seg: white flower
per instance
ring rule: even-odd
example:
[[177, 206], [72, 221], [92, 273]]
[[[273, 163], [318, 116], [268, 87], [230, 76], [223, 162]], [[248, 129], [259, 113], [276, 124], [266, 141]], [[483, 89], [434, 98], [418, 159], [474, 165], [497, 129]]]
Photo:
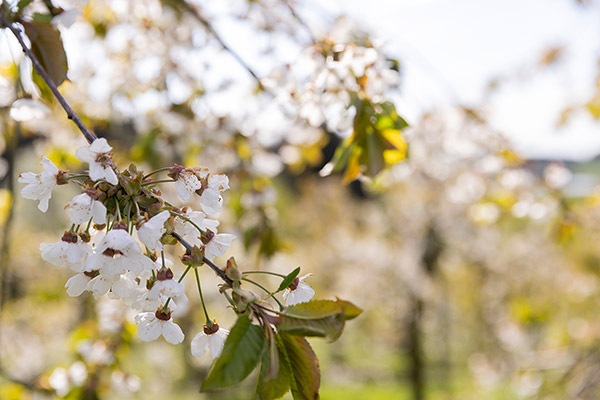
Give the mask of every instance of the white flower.
[[207, 347], [209, 347], [211, 357], [214, 359], [221, 355], [227, 337], [229, 333], [229, 330], [220, 328], [215, 322], [212, 328], [210, 328], [205, 325], [203, 331], [199, 333], [192, 339], [191, 346], [191, 351], [192, 355], [197, 357], [202, 356], [205, 352]]
[[92, 217], [94, 223], [101, 225], [106, 223], [106, 217], [107, 211], [105, 206], [99, 201], [94, 200], [89, 194], [84, 192], [74, 197], [66, 207], [72, 222], [75, 224], [83, 224], [88, 222]]
[[208, 230], [208, 234], [209, 240], [205, 244], [205, 255], [209, 260], [213, 260], [215, 257], [219, 257], [224, 255], [235, 236], [231, 234], [215, 234]]
[[180, 283], [172, 279], [166, 280], [157, 280], [152, 287], [149, 292], [148, 296], [151, 300], [152, 298], [157, 299], [161, 296], [167, 298], [175, 298], [179, 297], [187, 299], [185, 292], [184, 286]]
[[89, 281], [86, 290], [92, 293], [95, 299], [97, 299], [110, 291], [116, 283], [120, 281], [121, 275], [117, 274], [113, 275], [100, 271], [100, 273]]
[[191, 167], [180, 169], [183, 167], [175, 167], [171, 175], [176, 180], [175, 184], [176, 192], [183, 201], [188, 202], [193, 192], [199, 193], [201, 200], [201, 205], [204, 212], [209, 215], [215, 214], [221, 211], [223, 200], [220, 193], [229, 189], [228, 178], [225, 174], [210, 174], [208, 169], [204, 167]]
[[108, 296], [109, 298], [121, 300], [126, 305], [132, 307], [142, 292], [146, 288], [142, 288], [136, 280], [137, 276], [130, 272], [125, 274], [120, 275], [118, 280], [116, 280], [112, 283], [111, 290]]
[[[202, 187], [202, 183], [199, 178], [196, 174], [196, 170], [193, 168], [186, 168], [177, 173], [176, 177], [175, 188], [178, 195], [184, 202], [188, 202], [191, 196], [194, 192]], [[194, 168], [200, 168], [199, 166]], [[208, 170], [206, 169], [206, 170], [208, 174]]]
[[48, 204], [52, 191], [57, 184], [57, 175], [59, 171], [55, 165], [50, 160], [44, 156], [42, 156], [41, 164], [45, 170], [39, 174], [35, 174], [31, 172], [26, 172], [19, 175], [18, 182], [28, 184], [21, 190], [21, 194], [24, 198], [34, 200], [39, 200], [39, 204], [38, 207], [41, 212], [46, 212], [48, 208]]
[[107, 275], [114, 275], [123, 273], [127, 271], [141, 272], [146, 269], [152, 269], [155, 265], [149, 258], [142, 254], [141, 250], [138, 244], [130, 234], [126, 230], [120, 229], [113, 229], [107, 233], [94, 252], [87, 258], [86, 267], [87, 270], [100, 270]]
[[181, 329], [171, 318], [171, 311], [169, 310], [165, 312], [159, 310], [155, 312], [146, 312], [136, 315], [135, 319], [137, 324], [139, 324], [138, 329], [139, 336], [142, 341], [152, 341], [157, 339], [162, 334], [166, 341], [172, 344], [180, 344], [184, 339], [184, 335]]
[[162, 250], [163, 246], [160, 240], [166, 229], [164, 225], [170, 215], [169, 211], [165, 210], [151, 218], [150, 220], [143, 224], [141, 228], [138, 231], [138, 237], [147, 248], [151, 250], [158, 251]]
[[82, 242], [77, 236], [77, 235], [70, 232], [66, 232], [61, 241], [52, 244], [46, 243], [40, 244], [41, 256], [43, 260], [47, 261], [59, 266], [66, 265], [77, 272], [81, 272], [83, 268], [86, 259], [91, 250], [88, 244]]
[[87, 290], [89, 283], [94, 276], [94, 274], [89, 272], [82, 272], [73, 276], [66, 282], [65, 286], [67, 294], [72, 297], [76, 297], [80, 296], [83, 292]]
[[109, 152], [113, 149], [108, 144], [105, 138], [100, 138], [95, 140], [90, 146], [83, 146], [76, 150], [76, 158], [81, 161], [89, 163], [89, 175], [92, 180], [97, 181], [101, 179], [104, 179], [112, 185], [118, 185], [118, 179], [113, 169]]
[[203, 211], [210, 215], [215, 214], [221, 211], [223, 200], [221, 193], [229, 188], [227, 175], [221, 174], [210, 174], [206, 179], [207, 183], [203, 185], [203, 189], [201, 195], [201, 204]]
[[212, 232], [216, 232], [219, 225], [219, 221], [212, 219], [206, 218], [206, 214], [200, 211], [194, 211], [186, 207], [181, 215], [194, 223], [193, 224], [184, 219], [176, 216], [174, 223], [174, 230], [178, 233], [188, 242], [193, 245], [199, 246], [203, 245], [200, 239], [200, 233], [197, 228], [193, 225], [194, 224], [204, 230], [211, 230]]
[[284, 292], [283, 294], [283, 298], [285, 301], [286, 306], [290, 306], [301, 303], [307, 302], [311, 300], [315, 293], [314, 289], [313, 289], [307, 284], [302, 281], [313, 274], [310, 273], [299, 278], [296, 278]]

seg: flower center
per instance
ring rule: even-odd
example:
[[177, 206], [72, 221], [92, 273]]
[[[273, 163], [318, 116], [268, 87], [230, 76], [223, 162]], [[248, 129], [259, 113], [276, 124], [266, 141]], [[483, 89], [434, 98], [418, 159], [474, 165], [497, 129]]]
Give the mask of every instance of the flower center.
[[116, 258], [118, 256], [122, 256], [124, 255], [120, 250], [110, 249], [112, 248], [107, 248], [102, 254], [108, 257]]
[[299, 284], [299, 278], [295, 278], [294, 280], [288, 287], [291, 291], [296, 290]]
[[155, 313], [155, 317], [160, 320], [164, 321], [168, 321], [171, 317], [171, 311], [167, 309], [167, 310], [158, 309]]
[[92, 271], [84, 271], [83, 274], [88, 277], [93, 279], [94, 278], [99, 275], [99, 271], [98, 270], [94, 270]]

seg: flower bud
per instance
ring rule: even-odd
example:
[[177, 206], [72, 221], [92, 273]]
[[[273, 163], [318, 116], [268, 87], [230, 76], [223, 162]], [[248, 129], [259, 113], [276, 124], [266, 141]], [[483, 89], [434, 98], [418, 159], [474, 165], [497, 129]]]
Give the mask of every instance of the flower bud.
[[232, 257], [227, 260], [227, 265], [225, 269], [226, 276], [233, 281], [237, 282], [241, 282], [242, 275], [235, 261], [234, 257]]

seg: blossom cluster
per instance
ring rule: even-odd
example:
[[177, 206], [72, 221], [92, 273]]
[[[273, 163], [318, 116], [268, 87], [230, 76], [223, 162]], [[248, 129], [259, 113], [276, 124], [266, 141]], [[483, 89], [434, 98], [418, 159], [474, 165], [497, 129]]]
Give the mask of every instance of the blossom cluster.
[[[101, 138], [77, 150], [76, 157], [89, 165], [88, 174], [75, 174], [60, 170], [46, 157], [42, 157], [43, 172], [36, 174], [28, 172], [19, 175], [19, 182], [27, 184], [21, 192], [25, 198], [39, 201], [38, 209], [46, 213], [54, 187], [71, 182], [78, 184], [82, 190], [65, 206], [73, 226], [55, 243], [42, 243], [40, 247], [42, 259], [53, 264], [70, 268], [74, 274], [65, 284], [67, 295], [75, 297], [89, 291], [96, 299], [102, 296], [118, 299], [138, 313], [135, 318], [140, 339], [144, 341], [156, 340], [162, 335], [168, 343], [178, 344], [184, 341], [184, 332], [173, 320], [173, 312], [179, 307], [185, 309], [188, 300], [182, 280], [190, 269], [194, 268], [206, 320], [203, 330], [191, 341], [192, 355], [202, 356], [208, 347], [213, 358], [218, 357], [222, 351], [228, 331], [209, 318], [203, 299], [196, 267], [206, 263], [210, 263], [229, 285], [226, 289], [233, 289], [233, 299], [249, 301], [257, 297], [241, 289], [236, 275], [215, 266], [212, 260], [225, 254], [235, 236], [218, 232], [219, 220], [210, 218], [221, 211], [223, 204], [222, 193], [230, 188], [228, 178], [225, 174], [214, 174], [204, 167], [185, 167], [178, 165], [144, 174], [133, 164], [123, 171], [118, 170], [112, 160], [111, 148], [105, 139]], [[290, 282], [283, 295], [287, 305], [310, 301], [315, 291], [303, 281], [306, 276]], [[189, 202], [192, 196], [199, 196], [200, 211], [187, 206], [179, 208], [164, 200], [157, 185], [164, 182], [174, 182], [176, 192], [182, 201]], [[179, 241], [186, 250], [181, 260], [187, 267], [180, 279], [175, 280], [169, 259], [165, 259], [165, 245], [176, 245]], [[152, 175], [167, 171], [168, 180], [153, 180]], [[234, 259], [229, 259], [227, 268], [236, 269]]]

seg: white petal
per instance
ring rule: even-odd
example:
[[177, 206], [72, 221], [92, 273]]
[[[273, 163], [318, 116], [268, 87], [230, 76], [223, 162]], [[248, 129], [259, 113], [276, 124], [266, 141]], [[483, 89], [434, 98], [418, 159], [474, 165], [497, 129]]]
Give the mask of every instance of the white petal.
[[106, 223], [106, 218], [107, 210], [105, 206], [99, 201], [94, 201], [92, 205], [92, 212], [93, 222], [97, 224], [101, 225]]
[[89, 150], [97, 154], [110, 152], [113, 148], [106, 142], [108, 141], [104, 138], [98, 138], [89, 146]]
[[53, 175], [58, 173], [58, 169], [53, 162], [46, 157], [42, 156], [40, 164], [44, 167], [45, 171], [47, 171], [53, 174]]
[[209, 185], [209, 188], [222, 192], [228, 189], [229, 189], [229, 181], [227, 175], [223, 174], [215, 174], [210, 176], [208, 181]]
[[219, 357], [222, 353], [227, 336], [230, 331], [223, 329], [219, 329], [217, 332], [209, 336], [209, 342], [210, 352], [213, 359]]
[[171, 320], [163, 322], [162, 330], [162, 334], [166, 341], [172, 344], [177, 344], [181, 343], [184, 339], [184, 335], [180, 327], [175, 323]]
[[155, 318], [149, 318], [141, 322], [138, 328], [138, 332], [139, 336], [142, 341], [152, 341], [157, 339], [161, 335], [162, 329], [161, 325], [159, 320]]
[[205, 352], [209, 341], [209, 337], [203, 332], [199, 332], [192, 340], [191, 345], [191, 351], [192, 355], [197, 357], [202, 356]]
[[83, 162], [91, 163], [95, 162], [96, 155], [89, 150], [88, 146], [84, 146], [77, 149], [75, 155], [77, 159]]
[[218, 213], [221, 211], [223, 199], [220, 195], [219, 191], [208, 188], [202, 193], [201, 200], [201, 205], [203, 210], [206, 214], [211, 215]]
[[184, 202], [188, 202], [191, 196], [191, 190], [190, 192], [184, 182], [177, 180], [175, 183], [175, 188], [178, 195]]
[[90, 280], [87, 276], [82, 273], [79, 273], [70, 278], [66, 283], [65, 286], [67, 289], [67, 294], [72, 297], [76, 297], [80, 295], [85, 291]]
[[296, 289], [291, 291], [287, 297], [286, 301], [286, 305], [289, 306], [310, 301], [316, 292], [308, 285], [300, 281]]

